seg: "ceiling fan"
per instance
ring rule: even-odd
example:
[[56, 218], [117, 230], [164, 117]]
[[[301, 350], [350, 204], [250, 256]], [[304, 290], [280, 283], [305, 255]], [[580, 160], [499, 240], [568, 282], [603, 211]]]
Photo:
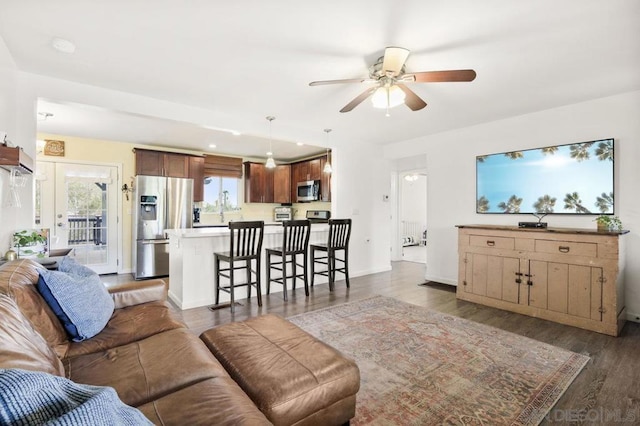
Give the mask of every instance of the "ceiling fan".
[[403, 103], [407, 105], [411, 110], [416, 111], [424, 108], [427, 104], [418, 95], [405, 85], [405, 83], [454, 82], [469, 82], [475, 80], [476, 72], [471, 69], [459, 70], [429, 71], [406, 73], [405, 64], [410, 52], [407, 48], [395, 47], [387, 47], [383, 56], [379, 58], [377, 62], [369, 68], [369, 78], [361, 78], [315, 81], [308, 84], [312, 86], [348, 83], [367, 83], [372, 85], [342, 108], [340, 112], [348, 112], [352, 110], [366, 99], [371, 97], [374, 107], [387, 109], [387, 117], [389, 113], [389, 109]]

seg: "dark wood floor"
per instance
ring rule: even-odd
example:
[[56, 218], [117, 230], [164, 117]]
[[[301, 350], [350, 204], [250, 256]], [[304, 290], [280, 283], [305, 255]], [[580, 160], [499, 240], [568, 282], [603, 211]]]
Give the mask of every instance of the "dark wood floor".
[[424, 264], [408, 262], [394, 262], [392, 271], [351, 279], [351, 288], [347, 290], [343, 281], [336, 282], [336, 291], [329, 293], [327, 284], [313, 287], [310, 297], [306, 298], [302, 287], [289, 292], [289, 301], [283, 302], [281, 291], [264, 297], [263, 306], [259, 308], [255, 297], [248, 301], [240, 300], [243, 305], [236, 307], [236, 312], [232, 315], [228, 308], [212, 311], [205, 307], [182, 311], [181, 315], [191, 330], [198, 334], [211, 327], [265, 313], [275, 313], [285, 317], [376, 295], [383, 295], [495, 327], [590, 356], [591, 360], [561, 398], [543, 424], [640, 424], [640, 324], [627, 322], [620, 337], [612, 337], [576, 328], [457, 300], [455, 296], [455, 287], [434, 283], [424, 285]]

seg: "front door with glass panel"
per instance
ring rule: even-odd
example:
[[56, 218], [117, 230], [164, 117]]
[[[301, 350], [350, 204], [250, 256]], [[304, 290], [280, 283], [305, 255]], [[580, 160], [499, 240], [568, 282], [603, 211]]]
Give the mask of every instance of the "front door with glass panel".
[[39, 210], [41, 226], [51, 228], [51, 249], [71, 248], [70, 256], [80, 263], [88, 266], [100, 274], [116, 273], [118, 268], [117, 255], [117, 167], [109, 166], [67, 163], [43, 163], [38, 163], [39, 170], [43, 170], [45, 174], [37, 173], [41, 177], [38, 181], [39, 187]]

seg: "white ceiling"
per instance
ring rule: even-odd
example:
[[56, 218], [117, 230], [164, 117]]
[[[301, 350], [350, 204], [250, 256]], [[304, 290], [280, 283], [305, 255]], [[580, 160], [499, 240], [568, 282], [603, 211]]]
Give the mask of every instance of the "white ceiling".
[[[450, 1], [420, 0], [366, 0], [307, 2], [297, 0], [249, 1], [192, 0], [185, 2], [167, 1], [0, 0], [0, 34], [20, 70], [137, 94], [218, 112], [234, 118], [232, 122], [179, 123], [68, 104], [65, 99], [49, 99], [38, 108], [55, 113], [54, 119], [39, 123], [39, 131], [203, 150], [212, 142], [222, 147], [216, 152], [264, 156], [269, 137], [267, 114], [276, 116], [272, 129], [273, 138], [323, 147], [327, 140], [323, 128], [332, 128], [330, 146], [354, 141], [378, 145], [620, 93], [640, 89], [640, 0], [454, 0]], [[402, 46], [412, 51], [406, 65], [408, 72], [472, 68], [478, 73], [475, 82], [411, 84], [411, 88], [429, 104], [416, 113], [403, 106], [393, 109], [390, 118], [366, 101], [350, 113], [338, 113], [342, 107], [366, 88], [358, 84], [309, 87], [308, 83], [315, 80], [367, 77], [367, 68], [383, 53], [385, 46]], [[75, 54], [59, 53], [50, 46], [53, 37], [66, 38], [76, 44]], [[299, 155], [295, 145], [273, 146], [277, 159], [280, 151], [293, 158]], [[241, 136], [211, 129], [237, 129]]]

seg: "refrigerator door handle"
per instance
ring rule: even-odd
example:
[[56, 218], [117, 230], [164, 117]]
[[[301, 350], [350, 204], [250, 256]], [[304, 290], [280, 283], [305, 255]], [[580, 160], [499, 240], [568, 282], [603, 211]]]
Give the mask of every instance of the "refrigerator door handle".
[[167, 239], [160, 239], [158, 240], [143, 240], [140, 242], [144, 245], [153, 244], [165, 244], [169, 243], [169, 240]]

